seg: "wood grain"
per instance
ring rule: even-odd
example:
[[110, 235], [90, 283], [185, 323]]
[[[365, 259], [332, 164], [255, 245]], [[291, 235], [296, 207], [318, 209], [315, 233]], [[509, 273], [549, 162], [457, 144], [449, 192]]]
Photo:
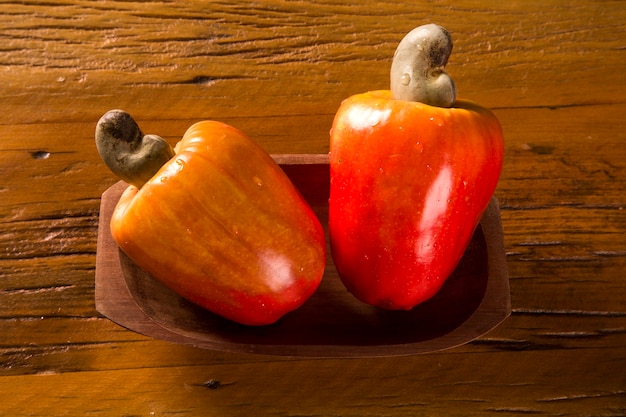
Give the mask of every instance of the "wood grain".
[[[626, 414], [626, 310], [626, 217], [624, 213], [626, 181], [626, 77], [626, 8], [621, 1], [606, 0], [501, 2], [493, 0], [446, 0], [434, 2], [269, 0], [262, 2], [183, 1], [155, 2], [50, 0], [0, 2], [0, 407], [0, 415], [202, 415], [445, 416], [512, 415], [615, 416]], [[456, 45], [448, 67], [462, 96], [494, 109], [504, 128], [506, 143], [504, 171], [496, 193], [500, 201], [511, 289], [513, 315], [494, 331], [469, 344], [444, 353], [393, 359], [307, 360], [205, 351], [161, 342], [127, 331], [97, 314], [94, 304], [94, 274], [100, 194], [117, 181], [99, 161], [92, 139], [96, 121], [107, 109], [122, 108], [133, 114], [146, 132], [159, 133], [174, 144], [192, 122], [209, 117], [240, 127], [271, 153], [323, 153], [328, 151], [328, 131], [339, 102], [351, 94], [387, 87], [390, 58], [399, 39], [414, 26], [433, 21], [450, 29]]]

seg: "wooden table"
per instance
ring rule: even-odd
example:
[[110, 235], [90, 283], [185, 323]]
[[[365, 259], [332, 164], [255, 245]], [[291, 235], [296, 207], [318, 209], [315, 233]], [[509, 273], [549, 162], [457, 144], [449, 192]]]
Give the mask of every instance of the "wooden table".
[[[0, 341], [0, 414], [10, 416], [104, 415], [295, 416], [438, 416], [515, 415], [614, 416], [626, 414], [626, 214], [624, 210], [626, 181], [626, 5], [620, 1], [396, 1], [325, 2], [274, 0], [262, 2], [92, 2], [70, 0], [39, 2], [1, 2], [0, 7]], [[466, 345], [442, 352], [406, 357], [362, 359], [304, 359], [209, 351], [151, 339], [120, 327], [98, 313], [94, 304], [94, 276], [100, 195], [117, 180], [100, 161], [93, 142], [94, 124], [105, 111], [121, 107], [135, 116], [146, 132], [161, 134], [174, 144], [190, 124], [201, 119], [217, 119], [244, 130], [270, 153], [327, 153], [330, 124], [341, 100], [355, 93], [387, 88], [390, 60], [397, 43], [414, 26], [435, 21], [451, 30], [456, 47], [448, 66], [462, 96], [495, 110], [506, 135], [506, 161], [496, 195], [500, 199], [513, 314], [495, 330]]]

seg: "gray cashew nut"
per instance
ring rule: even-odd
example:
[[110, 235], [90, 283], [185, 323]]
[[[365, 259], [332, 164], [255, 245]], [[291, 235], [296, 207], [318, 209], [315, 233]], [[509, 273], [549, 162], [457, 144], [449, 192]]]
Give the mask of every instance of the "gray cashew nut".
[[453, 81], [446, 72], [445, 68], [453, 46], [451, 37], [448, 31], [444, 28], [435, 24], [429, 24], [415, 28], [406, 35], [399, 44], [395, 52], [390, 72], [391, 90], [394, 99], [418, 102], [434, 106], [450, 108], [454, 105], [456, 98], [456, 88]]
[[155, 175], [162, 166], [175, 155], [174, 150], [164, 139], [156, 135], [144, 135], [135, 121], [129, 114], [121, 110], [111, 110], [101, 117], [97, 124], [95, 134], [96, 145], [100, 156], [109, 169], [121, 179], [139, 188]]

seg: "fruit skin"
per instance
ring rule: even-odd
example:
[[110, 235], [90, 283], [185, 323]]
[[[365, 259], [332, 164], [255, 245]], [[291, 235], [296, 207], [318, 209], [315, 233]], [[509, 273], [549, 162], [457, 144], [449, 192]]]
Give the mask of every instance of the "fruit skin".
[[111, 233], [118, 245], [136, 264], [183, 297], [228, 319], [247, 325], [264, 325], [273, 323], [285, 314], [299, 307], [314, 293], [321, 281], [326, 260], [324, 232], [318, 219], [285, 174], [264, 150], [235, 128], [218, 122], [204, 121], [190, 127], [175, 149], [176, 155], [140, 188], [130, 185], [119, 200], [111, 222]]
[[453, 108], [435, 107], [420, 103], [393, 99], [390, 91], [380, 90], [352, 96], [342, 103], [334, 119], [330, 142], [330, 160], [331, 178], [329, 208], [329, 235], [332, 256], [338, 272], [348, 290], [365, 303], [388, 309], [410, 309], [435, 295], [457, 265], [469, 243], [475, 229], [495, 190], [502, 168], [504, 147], [501, 126], [492, 112], [468, 101], [457, 100]]

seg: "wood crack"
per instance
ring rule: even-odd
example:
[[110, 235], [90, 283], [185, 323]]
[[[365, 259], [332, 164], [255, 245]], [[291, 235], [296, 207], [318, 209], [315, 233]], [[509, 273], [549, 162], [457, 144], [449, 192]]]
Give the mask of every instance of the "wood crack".
[[622, 397], [626, 396], [626, 391], [622, 390], [607, 392], [603, 392], [592, 394], [586, 394], [566, 396], [538, 399], [535, 401], [540, 402], [552, 402], [573, 401], [577, 401], [584, 400], [601, 398], [610, 397]]
[[0, 295], [4, 294], [7, 295], [12, 295], [33, 294], [51, 292], [57, 292], [62, 291], [76, 287], [76, 285], [70, 284], [64, 285], [56, 285], [44, 287], [24, 288], [16, 288], [0, 289]]
[[513, 308], [512, 311], [512, 315], [527, 316], [539, 316], [543, 315], [548, 316], [582, 316], [609, 317], [626, 317], [626, 312], [614, 311], [596, 311], [574, 310], [556, 310], [534, 309]]
[[558, 110], [572, 108], [588, 107], [605, 106], [621, 105], [626, 104], [626, 101], [622, 101], [616, 100], [617, 101], [600, 102], [578, 103], [565, 104], [551, 105], [541, 105], [519, 106], [504, 106], [500, 107], [494, 106], [491, 107], [492, 110], [526, 110], [537, 109]]

